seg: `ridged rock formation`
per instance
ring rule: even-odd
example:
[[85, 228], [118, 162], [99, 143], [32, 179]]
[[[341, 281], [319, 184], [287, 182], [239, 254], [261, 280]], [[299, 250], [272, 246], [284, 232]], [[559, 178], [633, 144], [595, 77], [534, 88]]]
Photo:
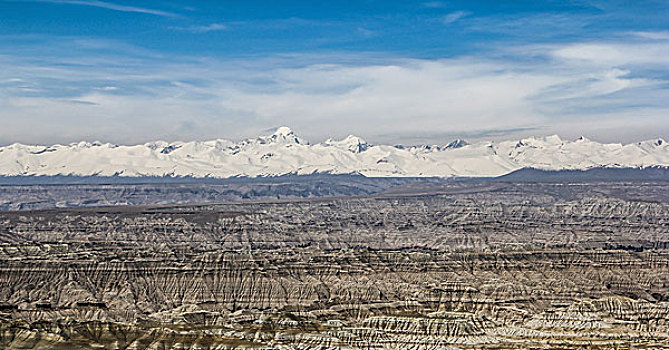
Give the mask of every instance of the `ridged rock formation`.
[[536, 348], [574, 349], [669, 348], [669, 188], [668, 184], [547, 184], [449, 183], [410, 185], [379, 196], [225, 204], [170, 206], [140, 206], [0, 212], [0, 348], [11, 349], [501, 349]]

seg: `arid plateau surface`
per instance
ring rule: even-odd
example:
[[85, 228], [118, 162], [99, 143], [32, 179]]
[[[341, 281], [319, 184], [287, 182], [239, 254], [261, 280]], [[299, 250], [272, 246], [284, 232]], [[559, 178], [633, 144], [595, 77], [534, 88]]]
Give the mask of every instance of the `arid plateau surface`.
[[[340, 186], [325, 193], [335, 197], [271, 199], [276, 193], [250, 201], [213, 203], [229, 197], [196, 197], [207, 204], [162, 204], [147, 187], [131, 187], [136, 199], [143, 190], [151, 192], [144, 205], [35, 209], [55, 205], [64, 191], [80, 205], [77, 187], [6, 187], [1, 191], [16, 191], [2, 198], [29, 198], [37, 191], [40, 199], [35, 205], [15, 206], [10, 202], [0, 214], [0, 349], [646, 349], [669, 348], [669, 182], [590, 182], [530, 183], [482, 181], [425, 181], [356, 186], [357, 195], [335, 196], [345, 192]], [[127, 195], [122, 187], [99, 187], [99, 197], [114, 203]], [[94, 186], [84, 188], [89, 197]]]

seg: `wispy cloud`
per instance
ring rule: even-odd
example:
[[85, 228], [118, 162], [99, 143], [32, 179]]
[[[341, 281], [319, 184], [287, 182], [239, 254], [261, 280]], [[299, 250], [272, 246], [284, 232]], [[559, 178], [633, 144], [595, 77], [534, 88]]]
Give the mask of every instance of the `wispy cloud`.
[[644, 70], [656, 67], [669, 67], [669, 42], [663, 41], [656, 42], [598, 42], [580, 43], [565, 45], [552, 51], [552, 55], [559, 58], [576, 61], [581, 64], [586, 63], [593, 65], [606, 65], [619, 67], [636, 66], [643, 65]]
[[159, 10], [140, 7], [118, 4], [110, 2], [94, 0], [24, 0], [24, 2], [37, 2], [61, 4], [78, 5], [85, 6], [102, 8], [116, 11], [148, 14], [153, 15], [167, 17], [178, 17], [178, 15], [170, 12]]
[[454, 23], [462, 18], [466, 17], [466, 16], [470, 15], [470, 12], [464, 11], [456, 11], [448, 14], [444, 16], [441, 20], [442, 24], [449, 25]]
[[421, 4], [423, 7], [430, 8], [442, 8], [446, 6], [446, 5], [444, 2], [440, 1], [426, 1], [428, 2], [424, 2]]
[[[483, 129], [472, 132], [465, 132], [461, 131], [457, 132], [448, 132], [444, 133], [427, 131], [407, 137], [406, 134], [399, 132], [389, 134], [381, 135], [380, 136], [388, 140], [392, 140], [400, 138], [407, 140], [407, 144], [423, 144], [433, 142], [436, 140], [451, 140], [457, 138], [465, 138], [469, 140], [494, 137], [507, 137], [510, 135], [517, 135], [518, 133], [533, 132], [541, 132], [544, 126], [536, 126], [534, 127], [526, 127], [502, 129]], [[274, 128], [267, 131], [272, 131], [277, 128]]]
[[584, 38], [597, 33], [595, 29], [584, 30], [595, 20], [592, 14], [585, 14], [571, 13], [567, 14], [546, 12], [548, 13], [540, 13], [517, 15], [519, 14], [507, 14], [480, 16], [473, 17], [463, 24], [466, 29], [472, 31], [501, 34], [508, 36], [515, 36], [524, 38], [526, 42], [531, 40], [536, 41], [557, 36], [562, 36], [576, 34], [580, 37]]
[[[107, 48], [97, 57], [90, 54], [71, 65], [75, 51], [68, 57], [45, 57], [39, 61], [16, 55], [0, 55], [0, 115], [6, 116], [7, 122], [0, 132], [0, 143], [17, 141], [42, 143], [67, 142], [90, 137], [116, 142], [132, 143], [161, 138], [202, 139], [221, 137], [236, 138], [255, 135], [271, 125], [287, 124], [312, 141], [355, 133], [373, 142], [406, 143], [424, 142], [439, 143], [445, 135], [487, 138], [559, 133], [566, 137], [588, 134], [605, 140], [626, 141], [669, 133], [668, 76], [646, 73], [650, 66], [666, 72], [667, 43], [630, 35], [618, 40], [567, 43], [528, 48], [519, 47], [499, 55], [485, 55], [433, 60], [404, 58], [348, 61], [337, 56], [277, 56], [240, 61], [191, 58], [122, 57], [110, 65]], [[36, 91], [22, 91], [16, 87], [30, 87]]]
[[372, 30], [362, 27], [358, 27], [357, 30], [358, 33], [362, 36], [366, 38], [371, 38], [377, 36], [378, 34], [376, 31]]
[[646, 31], [636, 32], [632, 33], [640, 37], [653, 40], [669, 40], [669, 30], [667, 31], [660, 31], [650, 32]]
[[114, 91], [118, 90], [118, 87], [112, 86], [104, 86], [102, 87], [97, 87], [93, 88], [96, 90], [103, 91]]
[[219, 31], [224, 31], [228, 29], [227, 25], [220, 23], [214, 23], [206, 25], [196, 25], [184, 27], [172, 27], [172, 29], [176, 30], [189, 32], [194, 33], [203, 33]]

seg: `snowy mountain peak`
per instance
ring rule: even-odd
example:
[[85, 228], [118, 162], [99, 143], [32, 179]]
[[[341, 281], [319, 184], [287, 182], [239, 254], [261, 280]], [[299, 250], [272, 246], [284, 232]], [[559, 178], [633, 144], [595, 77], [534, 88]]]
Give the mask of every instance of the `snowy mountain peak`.
[[288, 127], [283, 126], [276, 129], [274, 133], [268, 136], [261, 136], [256, 139], [250, 139], [244, 142], [245, 144], [250, 143], [254, 143], [267, 144], [271, 143], [292, 144], [308, 144], [302, 140]]
[[336, 141], [331, 139], [326, 140], [323, 144], [327, 146], [333, 146], [338, 148], [347, 150], [353, 153], [358, 153], [366, 151], [370, 146], [365, 140], [359, 137], [352, 135], [350, 135], [345, 138], [341, 140]]
[[174, 144], [170, 144], [162, 148], [160, 151], [161, 154], [168, 154], [181, 147], [181, 145]]
[[662, 138], [656, 138], [658, 139], [651, 140], [641, 141], [635, 144], [639, 147], [645, 150], [650, 151], [657, 149], [669, 149], [669, 144]]
[[563, 144], [563, 140], [558, 135], [554, 134], [555, 135], [546, 136], [544, 139], [548, 142], [552, 144]]
[[363, 152], [369, 148], [370, 146], [365, 140], [359, 137], [352, 135], [348, 135], [345, 139], [341, 141], [341, 144], [347, 146], [348, 150], [354, 153], [358, 153]]
[[557, 135], [550, 135], [552, 136], [540, 137], [532, 137], [526, 138], [519, 140], [516, 144], [516, 148], [525, 146], [534, 147], [539, 147], [556, 146], [561, 145], [565, 142]]
[[272, 134], [237, 142], [219, 139], [208, 141], [174, 142], [158, 141], [129, 146], [97, 142], [80, 142], [67, 145], [39, 146], [16, 144], [0, 147], [0, 176], [32, 175], [169, 176], [216, 177], [221, 178], [239, 176], [275, 176], [287, 174], [306, 174], [319, 173], [346, 174], [357, 173], [372, 177], [389, 176], [499, 176], [519, 169], [532, 167], [549, 170], [574, 169], [585, 169], [604, 166], [631, 167], [669, 166], [669, 146], [664, 139], [658, 138], [625, 145], [600, 143], [583, 138], [573, 141], [563, 140], [556, 135], [544, 137], [531, 137], [520, 140], [469, 144], [462, 140], [455, 140], [444, 147], [434, 146], [397, 146], [371, 145], [362, 138], [352, 135], [340, 140], [328, 140], [312, 146], [300, 139], [288, 127], [281, 127]]
[[470, 144], [466, 141], [458, 138], [450, 142], [446, 145], [445, 144], [444, 148], [449, 149], [454, 149], [463, 147], [468, 145]]
[[279, 136], [286, 137], [292, 135], [294, 135], [294, 133], [290, 128], [285, 126], [280, 126], [282, 127], [277, 128], [275, 132], [271, 135], [274, 136]]

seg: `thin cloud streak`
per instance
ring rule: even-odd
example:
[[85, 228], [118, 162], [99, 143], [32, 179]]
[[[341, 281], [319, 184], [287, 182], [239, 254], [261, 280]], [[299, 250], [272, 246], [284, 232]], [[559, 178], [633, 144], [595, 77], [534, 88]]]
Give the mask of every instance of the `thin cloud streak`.
[[448, 25], [452, 24], [461, 19], [471, 14], [469, 13], [471, 12], [463, 11], [455, 11], [444, 16], [441, 21], [443, 24]]
[[446, 5], [444, 2], [440, 1], [429, 1], [427, 2], [423, 2], [421, 5], [426, 8], [442, 8], [446, 6]]
[[601, 65], [603, 64], [616, 67], [634, 65], [642, 65], [647, 68], [669, 66], [669, 42], [661, 41], [656, 42], [630, 43], [609, 43], [605, 42], [601, 43], [583, 43], [568, 45], [557, 49], [552, 52], [553, 56], [563, 59], [576, 61], [580, 64], [587, 63], [594, 65]]
[[124, 12], [140, 13], [153, 15], [167, 17], [179, 17], [179, 15], [165, 11], [146, 8], [116, 4], [109, 2], [94, 0], [24, 0], [27, 2], [36, 2], [60, 4], [78, 5], [101, 8], [117, 11]]
[[227, 25], [220, 23], [211, 23], [213, 24], [195, 26], [181, 27], [172, 27], [172, 29], [180, 31], [184, 31], [194, 33], [205, 33], [219, 31], [224, 31], [228, 29]]
[[669, 31], [661, 31], [657, 32], [634, 32], [632, 33], [640, 37], [653, 40], [669, 40]]

